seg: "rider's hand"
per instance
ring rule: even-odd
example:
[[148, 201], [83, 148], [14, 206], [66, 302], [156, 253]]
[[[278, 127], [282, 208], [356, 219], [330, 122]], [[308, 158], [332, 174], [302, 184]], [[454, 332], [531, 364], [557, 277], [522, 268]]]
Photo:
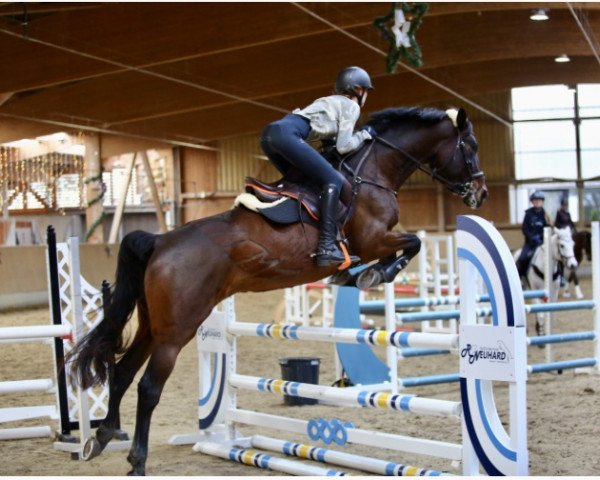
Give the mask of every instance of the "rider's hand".
[[371, 139], [374, 139], [377, 135], [375, 130], [372, 126], [368, 125], [366, 125], [360, 128], [361, 131], [365, 131], [370, 135]]

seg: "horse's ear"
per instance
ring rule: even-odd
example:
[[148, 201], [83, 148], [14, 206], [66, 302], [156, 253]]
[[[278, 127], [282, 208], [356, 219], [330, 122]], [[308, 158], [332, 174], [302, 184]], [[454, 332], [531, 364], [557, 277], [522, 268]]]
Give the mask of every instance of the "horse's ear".
[[466, 130], [468, 121], [466, 112], [463, 108], [459, 108], [458, 113], [456, 119], [457, 128], [461, 131]]

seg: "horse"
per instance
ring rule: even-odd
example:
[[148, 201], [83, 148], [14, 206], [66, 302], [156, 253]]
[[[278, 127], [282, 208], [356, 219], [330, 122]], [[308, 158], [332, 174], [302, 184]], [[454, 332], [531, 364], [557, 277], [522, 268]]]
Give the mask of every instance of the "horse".
[[[317, 245], [319, 227], [306, 223], [278, 225], [241, 205], [220, 214], [190, 222], [164, 234], [155, 234], [139, 231], [129, 233], [122, 239], [118, 256], [115, 284], [105, 307], [105, 318], [78, 343], [69, 359], [84, 389], [108, 380], [109, 398], [107, 415], [84, 447], [84, 457], [89, 460], [100, 454], [118, 429], [120, 403], [135, 374], [148, 359], [147, 366], [139, 382], [135, 430], [127, 459], [132, 468], [128, 475], [145, 475], [151, 417], [180, 351], [196, 334], [198, 328], [218, 303], [237, 292], [274, 290], [316, 281], [335, 274], [337, 266], [319, 267], [311, 256]], [[378, 261], [370, 270], [386, 278], [399, 271], [420, 249], [418, 236], [391, 230], [400, 220], [396, 192], [413, 172], [419, 169], [425, 171], [474, 209], [480, 207], [488, 195], [484, 174], [479, 165], [478, 146], [471, 123], [464, 109], [442, 110], [412, 107], [375, 112], [368, 121], [378, 135], [344, 160], [344, 167], [338, 170], [351, 186], [352, 195], [349, 208], [352, 212], [344, 227], [350, 251], [361, 258], [363, 263]], [[127, 345], [121, 334], [137, 305], [138, 327], [133, 339]]]
[[[578, 265], [580, 265], [585, 252], [588, 261], [591, 261], [591, 233], [585, 230], [573, 234], [574, 248], [574, 252]], [[565, 286], [563, 288], [563, 297], [568, 298], [571, 296], [569, 289], [569, 284], [573, 283], [575, 287], [576, 299], [582, 299], [584, 296], [579, 285], [579, 281], [577, 273], [577, 268], [570, 268], [566, 267], [564, 277], [566, 280]]]
[[[565, 227], [560, 229], [553, 227], [549, 242], [549, 247], [551, 251], [551, 262], [547, 271], [552, 272], [552, 281], [554, 285], [550, 290], [550, 301], [556, 301], [562, 273], [566, 268], [571, 269], [576, 269], [578, 264], [574, 251], [574, 242], [572, 236], [570, 227]], [[535, 251], [532, 257], [525, 276], [523, 280], [524, 288], [539, 290], [545, 290], [545, 273], [546, 244], [542, 244]], [[544, 319], [543, 314], [537, 314], [535, 327], [537, 335], [545, 335], [545, 330]], [[520, 256], [520, 249], [514, 253], [515, 263]], [[533, 301], [539, 301], [538, 298]]]

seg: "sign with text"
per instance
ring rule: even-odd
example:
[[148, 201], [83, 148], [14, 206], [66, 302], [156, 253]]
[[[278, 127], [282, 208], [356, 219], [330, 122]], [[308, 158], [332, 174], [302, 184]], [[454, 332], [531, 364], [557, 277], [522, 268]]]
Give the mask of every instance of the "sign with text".
[[466, 378], [514, 382], [516, 379], [515, 336], [522, 328], [481, 325], [461, 325], [460, 330], [460, 344], [459, 348], [460, 358], [460, 376]]
[[225, 313], [214, 310], [213, 311], [197, 330], [197, 344], [199, 351], [203, 352], [220, 353], [227, 353], [228, 345], [226, 335], [226, 328]]

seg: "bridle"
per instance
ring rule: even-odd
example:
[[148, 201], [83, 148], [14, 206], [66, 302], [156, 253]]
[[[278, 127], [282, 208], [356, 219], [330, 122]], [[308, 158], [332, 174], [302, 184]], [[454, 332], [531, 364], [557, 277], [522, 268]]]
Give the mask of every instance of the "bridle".
[[[406, 158], [415, 164], [419, 170], [424, 172], [445, 186], [448, 190], [462, 198], [464, 198], [475, 189], [474, 184], [475, 180], [484, 176], [484, 171], [473, 172], [474, 167], [472, 159], [467, 156], [465, 150], [465, 142], [457, 128], [457, 142], [451, 158], [450, 158], [439, 167], [432, 168], [427, 164], [419, 160], [405, 150], [382, 137], [377, 136], [370, 144], [359, 161], [356, 168], [352, 169], [343, 159], [340, 165], [340, 170], [343, 169], [350, 174], [353, 180], [353, 190], [360, 184], [366, 184], [381, 188], [397, 195], [397, 192], [385, 186], [373, 181], [364, 179], [360, 175], [361, 170], [375, 143], [378, 142], [383, 145], [402, 154]], [[459, 151], [466, 166], [470, 179], [462, 183], [453, 182], [441, 174], [449, 165], [455, 163]]]
[[[571, 258], [575, 258], [575, 255], [566, 255], [563, 251], [564, 249], [561, 242], [561, 235], [557, 231], [556, 236], [557, 236], [556, 243], [556, 249], [558, 253], [558, 260], [564, 262], [562, 263], [566, 266], [567, 265], [567, 261]], [[574, 246], [574, 242], [571, 237], [571, 239], [567, 238], [567, 241], [570, 240], [573, 242], [573, 248]]]
[[[448, 190], [462, 198], [466, 197], [473, 189], [473, 182], [484, 175], [484, 171], [473, 172], [474, 167], [472, 159], [466, 155], [465, 148], [465, 143], [459, 131], [457, 129], [457, 142], [451, 158], [450, 158], [440, 166], [432, 168], [425, 163], [417, 159], [409, 153], [381, 137], [376, 137], [376, 140], [389, 148], [397, 151], [416, 165], [418, 169], [424, 172], [445, 186]], [[466, 167], [469, 175], [469, 180], [462, 183], [453, 182], [441, 174], [450, 164], [455, 164], [456, 158], [459, 152]]]

